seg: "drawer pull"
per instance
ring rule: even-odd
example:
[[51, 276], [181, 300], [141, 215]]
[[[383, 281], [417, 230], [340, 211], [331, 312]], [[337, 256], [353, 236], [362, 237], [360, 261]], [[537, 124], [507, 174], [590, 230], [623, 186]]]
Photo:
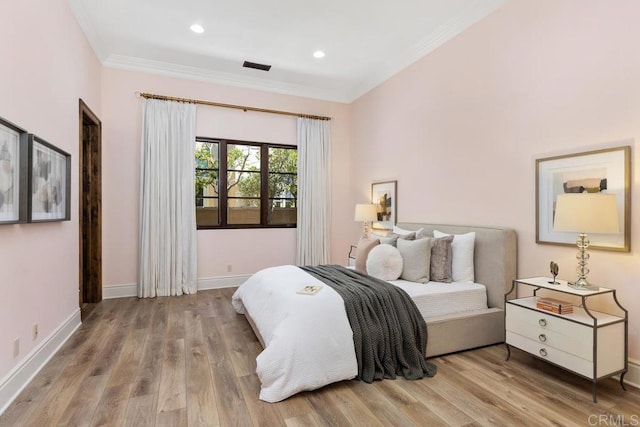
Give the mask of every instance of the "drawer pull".
[[541, 342], [546, 342], [547, 340], [547, 338], [545, 334], [540, 334], [539, 337], [538, 337]]
[[539, 354], [544, 357], [548, 356], [547, 355], [547, 353], [546, 349], [543, 348], [539, 350]]
[[538, 324], [539, 322], [539, 325], [544, 327], [547, 326], [547, 322], [546, 319], [542, 318], [543, 319], [539, 319]]

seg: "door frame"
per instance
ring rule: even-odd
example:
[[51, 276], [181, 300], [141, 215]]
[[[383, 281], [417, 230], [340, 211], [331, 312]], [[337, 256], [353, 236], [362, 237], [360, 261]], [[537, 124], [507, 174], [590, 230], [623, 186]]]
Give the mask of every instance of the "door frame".
[[[79, 221], [79, 304], [81, 308], [88, 303], [96, 303], [102, 301], [102, 225], [101, 202], [102, 191], [101, 182], [101, 168], [102, 125], [100, 120], [82, 99], [79, 99]], [[85, 126], [91, 126], [91, 132], [85, 132]], [[87, 180], [92, 185], [86, 185]]]

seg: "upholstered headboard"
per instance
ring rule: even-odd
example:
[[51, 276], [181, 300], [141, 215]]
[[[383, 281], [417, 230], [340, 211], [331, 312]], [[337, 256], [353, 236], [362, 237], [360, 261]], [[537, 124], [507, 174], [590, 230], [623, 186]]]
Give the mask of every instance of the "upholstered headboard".
[[474, 253], [475, 282], [485, 285], [487, 289], [488, 306], [504, 308], [504, 295], [511, 287], [517, 273], [517, 243], [515, 229], [499, 228], [419, 223], [397, 223], [398, 227], [409, 230], [417, 230], [423, 227], [428, 234], [433, 236], [433, 229], [450, 234], [464, 234], [472, 231], [476, 233]]

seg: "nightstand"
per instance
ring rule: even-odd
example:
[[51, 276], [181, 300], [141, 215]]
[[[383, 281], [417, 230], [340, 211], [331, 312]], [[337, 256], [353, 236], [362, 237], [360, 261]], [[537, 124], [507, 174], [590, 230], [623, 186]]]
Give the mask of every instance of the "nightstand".
[[[626, 390], [623, 379], [628, 370], [628, 312], [619, 302], [616, 296], [616, 290], [602, 287], [597, 290], [581, 290], [568, 287], [567, 281], [555, 279], [560, 284], [551, 284], [552, 279], [545, 276], [514, 280], [511, 288], [505, 295], [505, 313], [507, 361], [511, 354], [511, 347], [515, 347], [532, 355], [592, 381], [593, 385], [592, 391], [593, 401], [597, 402], [596, 387], [599, 380], [619, 374], [621, 387]], [[573, 313], [563, 315], [537, 308], [538, 294], [539, 289], [544, 289], [581, 298], [581, 305], [574, 307]], [[587, 307], [588, 299], [597, 295], [610, 295], [623, 314], [614, 315], [593, 310]], [[507, 299], [518, 284], [534, 287], [533, 296], [521, 298]]]

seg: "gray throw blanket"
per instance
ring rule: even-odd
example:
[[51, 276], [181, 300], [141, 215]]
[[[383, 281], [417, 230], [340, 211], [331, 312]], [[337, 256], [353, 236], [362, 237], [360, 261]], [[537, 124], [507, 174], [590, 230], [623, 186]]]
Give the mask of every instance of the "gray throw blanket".
[[427, 342], [427, 331], [425, 322], [413, 301], [403, 290], [391, 284], [360, 272], [335, 265], [312, 266], [299, 267], [331, 287], [344, 299], [346, 312], [352, 329], [358, 366], [358, 374], [357, 378], [368, 383], [385, 378], [395, 379], [396, 375], [412, 380], [435, 375], [437, 369], [435, 365], [426, 361], [424, 355]]

